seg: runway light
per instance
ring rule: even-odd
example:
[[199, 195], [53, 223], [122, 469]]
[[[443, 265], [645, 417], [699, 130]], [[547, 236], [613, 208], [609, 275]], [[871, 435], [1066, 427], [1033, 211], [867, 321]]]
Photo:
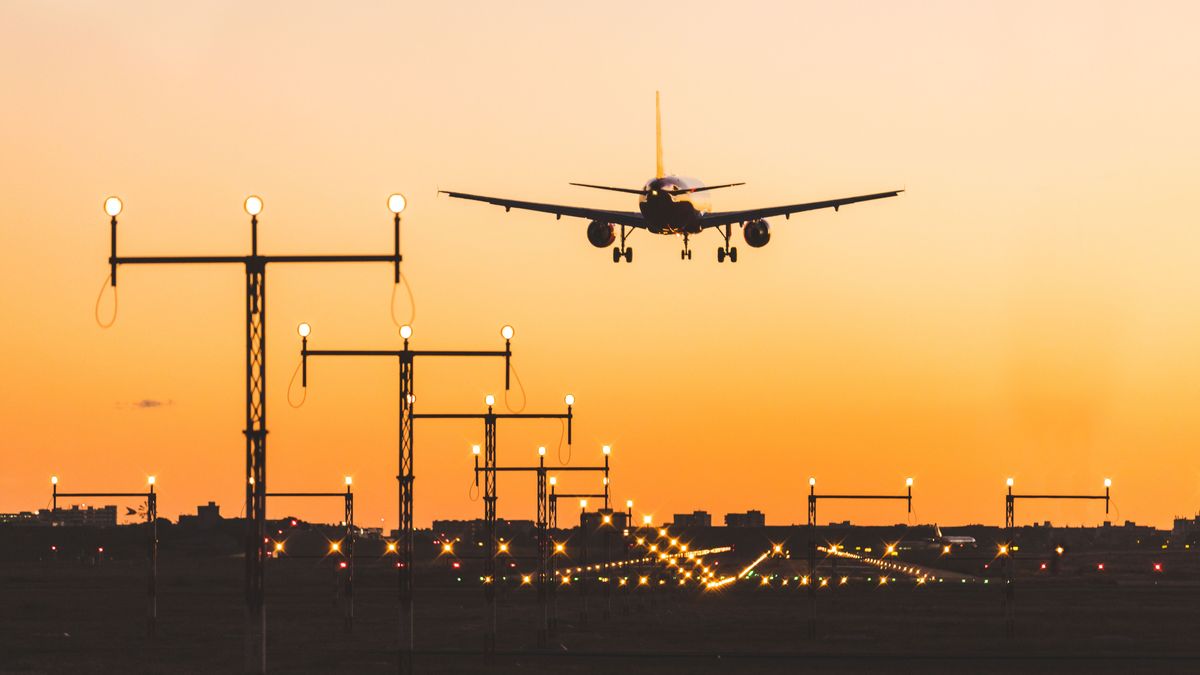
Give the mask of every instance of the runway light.
[[472, 453], [477, 456], [480, 455], [480, 451], [481, 449], [479, 445], [473, 445], [472, 448]]
[[156, 481], [156, 477], [152, 475], [148, 477], [148, 484], [152, 486], [155, 485]]
[[340, 542], [331, 542], [330, 549], [331, 553], [336, 553], [340, 551]]
[[508, 547], [509, 549], [508, 543], [504, 542], [500, 542], [498, 547], [499, 553], [504, 553], [508, 552]]
[[1099, 563], [1097, 564], [1097, 568], [1099, 571], [1103, 571], [1104, 569], [1104, 563]]
[[348, 487], [352, 485], [353, 480], [351, 476], [345, 476], [344, 481], [345, 479], [345, 483]]
[[387, 552], [392, 553], [397, 552], [397, 544], [394, 542], [388, 542], [386, 548]]
[[403, 212], [406, 206], [406, 198], [401, 194], [395, 193], [390, 195], [387, 202], [389, 210], [393, 213], [398, 215]]
[[277, 552], [282, 552], [284, 549], [284, 544], [281, 542], [276, 542], [274, 546], [274, 550]]
[[638, 584], [641, 585], [648, 585], [649, 581], [647, 576], [640, 576], [639, 579]]
[[546, 448], [543, 446], [538, 447], [538, 452], [539, 456], [545, 456], [546, 452]]
[[588, 501], [585, 499], [581, 499], [579, 503], [582, 509], [586, 509], [588, 505]]
[[667, 529], [665, 528], [660, 528], [659, 533], [659, 535], [665, 537], [667, 534]]
[[1110, 478], [1105, 478], [1104, 481], [1104, 486], [1107, 488], [1111, 487], [1112, 483], [1112, 482]]
[[950, 554], [952, 549], [951, 545], [944, 545], [943, 548], [943, 554]]
[[633, 499], [632, 501], [631, 499], [626, 501], [626, 505], [627, 509], [632, 509], [634, 504]]
[[1040, 569], [1043, 570], [1047, 569], [1047, 565], [1045, 562], [1041, 562], [1043, 563], [1040, 563]]
[[998, 551], [999, 555], [1003, 556], [1008, 554], [1008, 546], [1006, 545], [999, 545]]
[[247, 197], [244, 203], [244, 209], [249, 215], [256, 216], [261, 213], [263, 206], [263, 202], [261, 198], [255, 195], [252, 195]]
[[603, 445], [605, 446], [602, 446], [602, 453], [605, 455], [610, 455], [611, 453], [611, 446], [607, 445]]
[[53, 476], [52, 475], [51, 480], [52, 485], [57, 485], [58, 481], [58, 477], [57, 476]]
[[121, 200], [115, 196], [110, 196], [104, 200], [104, 209], [107, 215], [111, 217], [116, 217], [122, 211], [123, 205]]
[[410, 338], [413, 334], [413, 328], [409, 325], [405, 324], [400, 327], [399, 332], [400, 336], [406, 340]]
[[1153, 564], [1153, 568], [1155, 572], [1161, 572], [1163, 571], [1163, 567], [1162, 563], [1157, 562]]
[[510, 325], [506, 325], [502, 327], [501, 333], [503, 338], [507, 340], [512, 340], [514, 333], [514, 328]]
[[1006, 485], [1009, 487], [1013, 487], [1014, 483], [1014, 479], [1010, 477], [1006, 479]]
[[1057, 546], [1055, 549], [1056, 554], [1061, 556], [1064, 552], [1064, 548], [1061, 546]]
[[607, 524], [611, 523], [611, 516], [607, 514], [606, 513], [603, 517], [603, 521], [606, 525]]
[[447, 542], [442, 545], [442, 552], [445, 554], [453, 554], [453, 543]]
[[348, 566], [347, 562], [343, 561], [339, 563], [339, 568], [344, 569], [346, 569]]
[[644, 515], [643, 518], [643, 524], [648, 525], [652, 524], [652, 516], [650, 515]]
[[562, 543], [556, 543], [555, 546], [555, 552], [557, 553], [561, 553], [565, 552], [565, 545]]
[[311, 325], [305, 322], [303, 322], [298, 325], [297, 330], [298, 334], [302, 337], [308, 337], [311, 333]]
[[557, 482], [557, 478], [555, 477], [550, 477], [549, 482], [550, 486], [555, 486]]
[[815, 486], [816, 482], [815, 477], [810, 477], [809, 479], [809, 483], [810, 487], [811, 487]]
[[574, 404], [575, 402], [575, 398], [572, 394], [567, 394], [565, 398], [566, 405], [570, 406]]
[[910, 478], [906, 478], [906, 486], [908, 487], [912, 487], [913, 485], [913, 478], [909, 477]]
[[530, 575], [522, 575], [521, 580], [522, 585], [530, 585], [532, 580]]
[[485, 396], [485, 404], [489, 407], [493, 406], [495, 402], [495, 397], [490, 394]]

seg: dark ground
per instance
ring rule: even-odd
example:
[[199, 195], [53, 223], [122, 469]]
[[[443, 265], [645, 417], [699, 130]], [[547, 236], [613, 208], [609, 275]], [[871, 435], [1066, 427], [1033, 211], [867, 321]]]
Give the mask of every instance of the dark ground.
[[[818, 598], [818, 639], [806, 639], [810, 603], [804, 589], [745, 585], [717, 592], [681, 591], [635, 596], [613, 590], [611, 619], [603, 620], [603, 592], [592, 584], [589, 626], [581, 627], [578, 588], [562, 592], [559, 603], [560, 636], [546, 654], [512, 654], [534, 648], [536, 592], [529, 587], [501, 589], [497, 672], [612, 673], [700, 672], [912, 672], [1131, 673], [1200, 672], [1200, 645], [1193, 639], [1200, 624], [1200, 585], [1187, 580], [1073, 578], [1024, 580], [1018, 588], [1017, 637], [1004, 639], [1000, 587], [994, 583], [916, 585], [909, 579], [882, 588], [862, 578], [840, 588], [821, 589]], [[141, 560], [112, 561], [96, 568], [78, 563], [5, 563], [0, 566], [0, 673], [240, 673], [243, 653], [242, 561], [236, 558], [194, 560], [168, 559], [160, 562], [159, 637], [152, 642], [145, 637], [145, 565]], [[383, 565], [359, 565], [356, 595], [357, 620], [352, 634], [345, 634], [329, 564], [294, 559], [272, 561], [268, 571], [269, 662], [272, 673], [370, 673], [395, 671], [396, 592], [394, 569]], [[482, 597], [479, 584], [443, 576], [417, 579], [417, 672], [472, 673], [485, 670], [481, 655]]]

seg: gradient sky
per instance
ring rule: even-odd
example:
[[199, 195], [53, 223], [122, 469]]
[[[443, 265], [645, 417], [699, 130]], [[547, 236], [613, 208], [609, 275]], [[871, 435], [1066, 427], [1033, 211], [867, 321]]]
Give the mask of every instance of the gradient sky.
[[[251, 191], [265, 198], [259, 238], [264, 252], [389, 252], [388, 193], [405, 192], [404, 272], [416, 291], [415, 348], [499, 348], [501, 324], [516, 326], [515, 359], [532, 410], [560, 411], [563, 393], [578, 397], [573, 463], [597, 459], [602, 442], [614, 445], [614, 496], [662, 519], [677, 511], [763, 509], [770, 525], [803, 521], [807, 476], [829, 491], [901, 492], [905, 475], [916, 478], [915, 522], [1002, 522], [1005, 476], [1027, 491], [1099, 492], [1104, 476], [1114, 478], [1114, 518], [1161, 525], [1200, 506], [1200, 238], [1194, 209], [1200, 162], [1200, 51], [1196, 3], [690, 3], [655, 9], [641, 3], [355, 3], [328, 9], [321, 3], [8, 2], [0, 3], [0, 143], [1, 312], [0, 511], [47, 507], [51, 473], [68, 489], [139, 489], [148, 473], [159, 475], [161, 513], [172, 517], [212, 498], [237, 516], [243, 495], [243, 277], [240, 268], [122, 268], [118, 322], [101, 330], [92, 315], [109, 253], [104, 196], [122, 196], [121, 254], [245, 253], [250, 235], [241, 202]], [[339, 490], [343, 473], [355, 476], [361, 525], [395, 527], [397, 366], [389, 361], [315, 362], [305, 405], [292, 409], [285, 398], [299, 352], [296, 323], [311, 322], [313, 348], [394, 348], [399, 342], [389, 311], [391, 268], [385, 265], [278, 267], [269, 271], [269, 477], [272, 490]], [[771, 245], [718, 266], [713, 233], [696, 238], [694, 261], [680, 262], [678, 240], [634, 234], [635, 264], [618, 266], [585, 240], [585, 223], [435, 197], [437, 188], [632, 210], [630, 196], [568, 187], [571, 180], [638, 187], [653, 171], [653, 92], [662, 90], [667, 171], [746, 186], [713, 194], [716, 209], [747, 208], [907, 187], [901, 198], [775, 220]], [[482, 423], [421, 423], [417, 430], [417, 519], [481, 517], [482, 503], [470, 500], [470, 445], [482, 441]], [[417, 401], [423, 411], [476, 411], [503, 383], [498, 363], [424, 363], [418, 372]], [[538, 445], [559, 446], [559, 423], [501, 426], [500, 462], [532, 462]], [[1105, 517], [1096, 504], [1020, 504], [1018, 520], [1093, 525]], [[904, 522], [902, 506], [828, 504], [821, 521]], [[506, 477], [500, 482], [500, 516], [533, 518], [533, 481]], [[269, 513], [338, 521], [340, 504], [274, 502]], [[559, 480], [565, 489], [598, 487], [575, 475]]]

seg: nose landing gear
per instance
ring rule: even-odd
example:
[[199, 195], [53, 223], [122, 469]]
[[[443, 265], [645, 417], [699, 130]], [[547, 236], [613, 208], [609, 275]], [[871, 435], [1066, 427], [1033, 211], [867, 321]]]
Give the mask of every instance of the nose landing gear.
[[720, 264], [728, 258], [732, 264], [737, 262], [737, 248], [729, 246], [731, 235], [731, 225], [726, 224], [723, 235], [724, 239], [724, 246], [717, 249], [717, 259]]
[[686, 232], [684, 232], [683, 237], [684, 247], [681, 253], [681, 260], [690, 260], [692, 256], [689, 246], [689, 234]]

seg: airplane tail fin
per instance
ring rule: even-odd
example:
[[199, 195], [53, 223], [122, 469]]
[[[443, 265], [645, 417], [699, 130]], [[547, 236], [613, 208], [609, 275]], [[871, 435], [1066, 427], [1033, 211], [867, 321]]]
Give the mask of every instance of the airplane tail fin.
[[656, 90], [656, 178], [662, 178], [665, 174], [663, 164], [662, 135], [660, 97], [660, 93]]

